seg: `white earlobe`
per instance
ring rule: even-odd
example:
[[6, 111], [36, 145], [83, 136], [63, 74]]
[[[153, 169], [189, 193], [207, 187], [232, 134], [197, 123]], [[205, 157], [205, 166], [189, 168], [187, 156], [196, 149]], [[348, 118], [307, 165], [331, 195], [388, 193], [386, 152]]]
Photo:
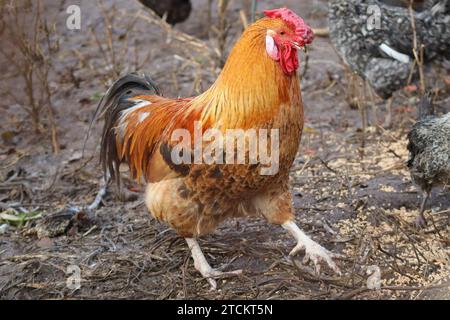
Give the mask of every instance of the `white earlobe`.
[[279, 59], [279, 54], [278, 47], [277, 47], [273, 38], [271, 35], [267, 34], [266, 37], [266, 50], [268, 54], [273, 60], [278, 61]]

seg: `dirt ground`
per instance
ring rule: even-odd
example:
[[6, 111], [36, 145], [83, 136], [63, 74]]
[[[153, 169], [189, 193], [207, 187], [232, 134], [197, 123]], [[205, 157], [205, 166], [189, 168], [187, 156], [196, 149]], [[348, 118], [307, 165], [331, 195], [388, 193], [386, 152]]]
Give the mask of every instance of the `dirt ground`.
[[[85, 221], [81, 214], [69, 222], [70, 210], [93, 202], [103, 176], [98, 163], [100, 122], [95, 124], [83, 155], [83, 145], [92, 115], [100, 98], [116, 75], [138, 70], [151, 74], [167, 96], [190, 96], [202, 91], [212, 83], [220, 70], [210, 53], [217, 45], [208, 25], [205, 0], [195, 0], [190, 18], [169, 33], [149, 21], [138, 1], [69, 1], [81, 7], [81, 30], [69, 30], [66, 26], [68, 1], [43, 0], [44, 16], [55, 23], [55, 34], [60, 44], [54, 55], [49, 80], [60, 152], [53, 152], [48, 115], [43, 111], [41, 132], [37, 133], [23, 107], [27, 103], [23, 80], [5, 55], [0, 56], [0, 104], [2, 115], [0, 122], [0, 212], [17, 218], [0, 220], [0, 298], [5, 299], [336, 299], [450, 299], [449, 230], [450, 192], [444, 189], [435, 189], [427, 210], [428, 226], [419, 231], [413, 225], [422, 196], [411, 182], [405, 163], [407, 159], [406, 134], [416, 118], [418, 94], [414, 87], [396, 93], [393, 102], [394, 124], [390, 130], [380, 126], [386, 116], [385, 103], [375, 98], [367, 109], [369, 124], [363, 127], [360, 110], [350, 108], [346, 98], [348, 80], [345, 69], [327, 37], [318, 37], [310, 48], [307, 71], [302, 79], [302, 89], [305, 106], [306, 125], [300, 150], [291, 174], [298, 224], [314, 239], [330, 250], [345, 255], [338, 263], [344, 275], [338, 276], [323, 267], [321, 276], [316, 275], [310, 265], [302, 265], [302, 256], [291, 258], [287, 255], [296, 243], [281, 227], [269, 225], [263, 219], [228, 221], [215, 232], [199, 241], [212, 266], [227, 266], [227, 270], [244, 269], [243, 276], [218, 281], [218, 291], [210, 291], [209, 285], [194, 268], [186, 243], [165, 225], [151, 218], [141, 199], [142, 188], [127, 182], [128, 192], [120, 197], [111, 189], [92, 221]], [[315, 28], [326, 27], [327, 1], [306, 1], [286, 0], [282, 1], [259, 1], [259, 9], [289, 6]], [[448, 70], [438, 67], [428, 75], [427, 84], [440, 89], [437, 104], [438, 112], [450, 112]], [[243, 1], [234, 0], [228, 14], [231, 29], [226, 46], [227, 52], [243, 29], [239, 14]], [[81, 288], [71, 290], [67, 285], [68, 267], [75, 265], [81, 270]], [[370, 290], [367, 284], [377, 277], [379, 270], [381, 290]], [[3, 30], [1, 43], [5, 50], [12, 46]], [[190, 41], [181, 39], [185, 34], [196, 37]], [[217, 16], [213, 9], [212, 21], [216, 24]], [[206, 48], [194, 46], [198, 43], [206, 44]], [[302, 54], [302, 71], [306, 57]], [[15, 92], [15, 100], [8, 92]]]

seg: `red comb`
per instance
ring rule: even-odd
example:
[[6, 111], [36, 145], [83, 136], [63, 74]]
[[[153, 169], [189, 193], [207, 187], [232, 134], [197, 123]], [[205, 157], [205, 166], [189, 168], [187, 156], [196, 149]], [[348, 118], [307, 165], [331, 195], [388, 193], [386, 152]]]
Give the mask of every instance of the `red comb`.
[[267, 10], [263, 12], [267, 17], [272, 18], [280, 18], [288, 24], [294, 29], [296, 34], [302, 39], [303, 43], [300, 43], [300, 45], [304, 45], [309, 44], [314, 40], [314, 34], [311, 28], [306, 24], [302, 18], [301, 18], [291, 10], [287, 8], [281, 8], [279, 9]]

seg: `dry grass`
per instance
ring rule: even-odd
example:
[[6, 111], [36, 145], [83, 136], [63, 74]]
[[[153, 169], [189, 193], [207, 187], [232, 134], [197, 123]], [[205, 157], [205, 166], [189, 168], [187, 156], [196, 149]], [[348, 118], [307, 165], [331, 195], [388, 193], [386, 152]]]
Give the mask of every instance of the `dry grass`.
[[[94, 47], [96, 47], [101, 56], [101, 59], [94, 60], [80, 49], [74, 49], [73, 52], [79, 60], [82, 66], [90, 70], [92, 76], [101, 81], [102, 85], [107, 88], [122, 75], [127, 73], [141, 70], [145, 64], [147, 64], [151, 58], [153, 53], [151, 50], [145, 50], [140, 46], [138, 41], [131, 36], [137, 32], [136, 27], [139, 12], [130, 17], [126, 17], [118, 10], [116, 6], [106, 6], [103, 0], [97, 2], [98, 9], [101, 14], [101, 21], [94, 26], [90, 26], [88, 31], [91, 36], [91, 41]], [[113, 28], [119, 25], [124, 27], [119, 31]], [[145, 56], [141, 52], [146, 52]], [[128, 58], [133, 56], [133, 60]]]
[[[23, 80], [24, 87], [7, 88], [6, 94], [10, 96], [15, 103], [26, 111], [31, 120], [34, 131], [38, 134], [46, 130], [43, 123], [48, 124], [54, 153], [58, 153], [60, 148], [58, 142], [54, 108], [52, 101], [53, 89], [50, 84], [50, 77], [53, 70], [55, 55], [59, 49], [59, 43], [54, 24], [50, 23], [42, 14], [43, 6], [40, 1], [25, 1], [19, 2], [11, 1], [5, 2], [1, 10], [0, 24], [4, 26], [3, 42], [0, 48], [0, 53], [14, 69], [14, 73]], [[47, 122], [42, 121], [44, 113], [47, 117]]]
[[217, 50], [218, 60], [217, 65], [221, 68], [223, 67], [226, 61], [226, 50], [228, 34], [231, 26], [229, 25], [227, 17], [228, 13], [228, 8], [230, 4], [231, 0], [218, 0], [217, 7], [217, 14], [218, 18], [217, 25], [213, 25], [212, 30], [217, 40]]
[[413, 0], [410, 0], [408, 9], [409, 11], [412, 29], [413, 31], [413, 51], [414, 61], [408, 83], [410, 83], [415, 67], [417, 66], [419, 73], [419, 78], [420, 88], [419, 92], [422, 97], [425, 93], [426, 87], [424, 71], [424, 45], [422, 44], [419, 45], [417, 38], [416, 26], [415, 17], [413, 6]]

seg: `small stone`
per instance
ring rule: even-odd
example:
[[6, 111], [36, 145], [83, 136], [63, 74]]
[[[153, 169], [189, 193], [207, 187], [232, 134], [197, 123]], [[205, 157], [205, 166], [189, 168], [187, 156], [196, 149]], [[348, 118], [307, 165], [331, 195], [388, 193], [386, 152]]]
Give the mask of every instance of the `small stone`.
[[8, 224], [4, 224], [0, 225], [0, 234], [5, 234], [9, 226]]

